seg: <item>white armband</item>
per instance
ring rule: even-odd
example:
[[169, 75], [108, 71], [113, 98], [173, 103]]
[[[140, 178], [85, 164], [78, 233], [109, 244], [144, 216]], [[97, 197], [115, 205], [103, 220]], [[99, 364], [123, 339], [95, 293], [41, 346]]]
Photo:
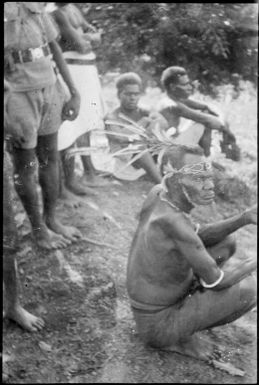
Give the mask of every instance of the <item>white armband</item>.
[[200, 278], [200, 282], [203, 287], [206, 288], [212, 288], [218, 285], [222, 280], [224, 276], [224, 272], [221, 270], [220, 270], [221, 272], [220, 276], [214, 283], [210, 284], [206, 284], [203, 279]]

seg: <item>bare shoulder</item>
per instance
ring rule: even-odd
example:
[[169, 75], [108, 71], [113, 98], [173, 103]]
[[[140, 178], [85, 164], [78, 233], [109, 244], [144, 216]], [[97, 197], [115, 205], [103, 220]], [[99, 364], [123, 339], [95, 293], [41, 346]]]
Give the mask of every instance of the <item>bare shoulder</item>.
[[68, 17], [66, 13], [62, 9], [58, 8], [56, 9], [51, 13], [53, 17], [56, 21], [58, 23], [62, 25], [66, 25], [68, 22]]
[[119, 108], [115, 108], [115, 109], [107, 113], [104, 119], [105, 121], [108, 120], [119, 120], [118, 113], [119, 115]]

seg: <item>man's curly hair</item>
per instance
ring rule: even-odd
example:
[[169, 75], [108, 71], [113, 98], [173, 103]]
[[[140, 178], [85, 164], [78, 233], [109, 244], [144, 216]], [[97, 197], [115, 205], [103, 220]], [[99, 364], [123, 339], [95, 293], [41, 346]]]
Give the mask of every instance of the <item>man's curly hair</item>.
[[142, 81], [139, 75], [133, 72], [126, 72], [128, 73], [124, 73], [119, 76], [116, 82], [116, 87], [118, 91], [118, 93], [120, 93], [126, 85], [139, 85], [140, 89], [142, 86]]

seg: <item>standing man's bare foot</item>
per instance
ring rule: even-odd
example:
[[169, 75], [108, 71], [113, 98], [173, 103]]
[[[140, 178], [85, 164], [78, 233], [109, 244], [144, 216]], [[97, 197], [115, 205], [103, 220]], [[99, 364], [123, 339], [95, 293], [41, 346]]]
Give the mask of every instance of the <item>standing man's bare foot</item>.
[[199, 335], [195, 335], [184, 341], [183, 342], [172, 345], [169, 347], [162, 350], [164, 350], [174, 352], [201, 360], [209, 362], [213, 359], [215, 359], [215, 354], [214, 350], [215, 346], [211, 341], [203, 336]]
[[109, 185], [110, 183], [109, 181], [102, 177], [97, 175], [93, 176], [85, 175], [81, 182], [85, 183], [83, 184], [90, 187], [103, 187]]
[[54, 249], [63, 248], [71, 244], [70, 240], [63, 237], [62, 234], [58, 234], [49, 230], [46, 225], [42, 225], [41, 228], [34, 230], [34, 236], [36, 243], [39, 248], [42, 248], [48, 250]]
[[81, 233], [76, 227], [63, 225], [56, 219], [50, 219], [52, 220], [46, 219], [46, 223], [47, 225], [51, 230], [59, 235], [63, 235], [62, 236], [70, 241], [70, 243], [74, 241], [76, 241], [82, 237], [82, 235]]
[[30, 332], [36, 332], [41, 330], [44, 326], [44, 321], [40, 318], [35, 316], [27, 311], [20, 305], [16, 305], [13, 309], [8, 309], [5, 315], [5, 317], [10, 319], [16, 322], [24, 329]]
[[92, 196], [96, 196], [97, 194], [94, 190], [89, 187], [88, 187], [84, 185], [79, 184], [79, 182], [74, 182], [70, 184], [66, 184], [66, 188], [71, 192], [76, 195], [83, 196], [88, 195]]
[[83, 200], [70, 191], [64, 186], [62, 186], [62, 191], [59, 198], [67, 207], [73, 208], [77, 208], [84, 205], [84, 204]]

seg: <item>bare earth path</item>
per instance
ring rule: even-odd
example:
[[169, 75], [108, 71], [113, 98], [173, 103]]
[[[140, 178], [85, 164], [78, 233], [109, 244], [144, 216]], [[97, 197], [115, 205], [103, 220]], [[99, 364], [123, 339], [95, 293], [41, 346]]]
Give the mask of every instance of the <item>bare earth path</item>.
[[[94, 201], [101, 210], [98, 211], [88, 205], [74, 209], [59, 205], [59, 215], [63, 222], [78, 226], [86, 237], [117, 246], [118, 250], [98, 246], [81, 241], [63, 250], [47, 253], [35, 252], [29, 235], [23, 236], [28, 226], [26, 220], [20, 228], [21, 238], [21, 251], [18, 256], [18, 260], [21, 278], [22, 297], [26, 308], [43, 317], [46, 323], [46, 329], [36, 334], [28, 334], [9, 321], [5, 321], [3, 326], [4, 378], [7, 383], [142, 383], [154, 382], [175, 383], [232, 383], [239, 384], [256, 382], [256, 311], [250, 313], [234, 323], [214, 330], [209, 333], [210, 338], [221, 345], [223, 360], [246, 373], [242, 376], [233, 375], [196, 360], [178, 355], [155, 351], [142, 345], [135, 332], [125, 288], [125, 276], [127, 257], [131, 240], [137, 223], [137, 216], [145, 196], [152, 185], [143, 178], [136, 183], [130, 182], [117, 183], [112, 180], [110, 185], [102, 188]], [[256, 253], [256, 230], [251, 226], [240, 230], [240, 253]], [[221, 202], [216, 211], [206, 210], [206, 220], [219, 218], [226, 214], [226, 209], [231, 212], [237, 207]], [[196, 210], [195, 216], [201, 221], [203, 212]], [[86, 197], [85, 202], [91, 202]]]

